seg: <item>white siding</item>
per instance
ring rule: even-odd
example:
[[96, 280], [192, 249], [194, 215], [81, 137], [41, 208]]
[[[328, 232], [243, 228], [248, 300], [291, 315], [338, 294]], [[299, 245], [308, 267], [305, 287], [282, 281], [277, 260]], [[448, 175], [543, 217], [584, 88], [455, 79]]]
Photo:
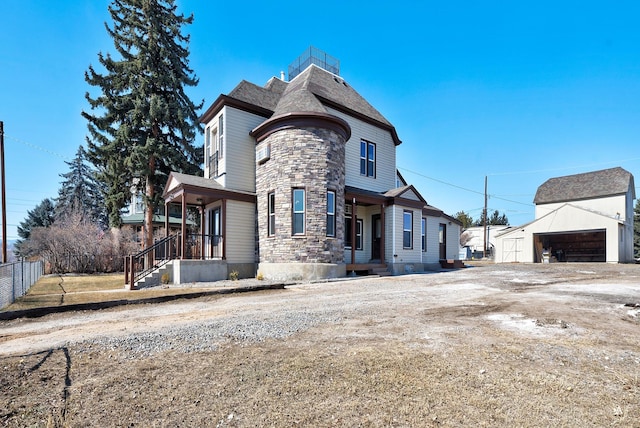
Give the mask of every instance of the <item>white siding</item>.
[[[389, 217], [387, 222], [388, 230], [385, 239], [385, 250], [387, 263], [422, 263], [421, 238], [421, 223], [422, 213], [420, 209], [409, 208], [398, 205], [393, 205], [387, 209], [385, 218]], [[412, 235], [413, 249], [407, 249], [403, 248], [403, 215], [405, 211], [409, 211], [413, 213], [412, 219], [413, 225], [413, 231]]]
[[421, 200], [417, 194], [413, 191], [411, 190], [409, 190], [405, 192], [399, 197], [406, 199], [417, 201], [421, 201]]
[[[255, 141], [248, 133], [266, 119], [263, 117], [227, 106], [225, 106], [205, 127], [217, 128], [220, 115], [224, 115], [224, 137], [223, 156], [219, 160], [219, 176], [215, 180], [228, 189], [244, 191], [255, 192]], [[208, 176], [208, 163], [205, 159], [205, 176]]]
[[[396, 187], [396, 157], [395, 146], [389, 131], [374, 126], [348, 115], [334, 109], [327, 107], [329, 113], [343, 119], [348, 122], [351, 128], [351, 137], [345, 147], [345, 185], [373, 191], [384, 192]], [[360, 176], [360, 145], [361, 139], [376, 144], [376, 178]]]
[[620, 262], [623, 255], [618, 253], [620, 248], [619, 222], [615, 219], [578, 208], [569, 204], [565, 204], [556, 211], [529, 224], [496, 237], [496, 252], [495, 259], [496, 263], [515, 261], [512, 256], [504, 252], [511, 248], [509, 243], [504, 241], [511, 239], [522, 239], [521, 251], [518, 255], [520, 262], [535, 262], [534, 247], [534, 234], [561, 233], [567, 233], [600, 229], [606, 229], [606, 261], [612, 263]]
[[460, 235], [461, 227], [457, 224], [449, 221], [445, 218], [441, 218], [442, 223], [447, 224], [447, 238], [446, 255], [447, 259], [459, 259], [460, 251]]
[[228, 263], [251, 263], [255, 262], [255, 204], [228, 200], [226, 204], [226, 215], [223, 216], [226, 221], [226, 233], [224, 237], [226, 244], [226, 254]]
[[617, 195], [608, 197], [573, 201], [557, 203], [553, 203], [536, 205], [535, 212], [536, 219], [540, 218], [553, 211], [556, 210], [567, 203], [609, 216], [613, 218], [618, 214], [623, 221], [627, 209], [627, 195]]

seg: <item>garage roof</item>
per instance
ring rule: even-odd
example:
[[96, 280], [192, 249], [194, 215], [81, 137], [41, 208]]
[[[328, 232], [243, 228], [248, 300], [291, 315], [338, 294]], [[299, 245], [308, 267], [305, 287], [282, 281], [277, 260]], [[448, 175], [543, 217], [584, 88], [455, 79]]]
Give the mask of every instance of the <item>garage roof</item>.
[[632, 194], [632, 198], [635, 198], [633, 175], [627, 171], [620, 167], [617, 167], [608, 169], [554, 178], [549, 179], [538, 188], [534, 200], [535, 204], [555, 203], [576, 200], [590, 199], [610, 196], [624, 194], [631, 188]]

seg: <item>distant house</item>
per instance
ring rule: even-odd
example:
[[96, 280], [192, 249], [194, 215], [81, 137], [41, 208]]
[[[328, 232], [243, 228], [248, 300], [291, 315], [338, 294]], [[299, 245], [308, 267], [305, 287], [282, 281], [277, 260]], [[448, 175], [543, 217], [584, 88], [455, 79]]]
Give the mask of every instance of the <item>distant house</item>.
[[[328, 56], [312, 51], [289, 71], [290, 82], [273, 77], [263, 87], [243, 80], [227, 95], [220, 95], [203, 115], [205, 163], [204, 178], [172, 173], [167, 181], [163, 196], [167, 204], [190, 205], [201, 207], [203, 228], [201, 241], [203, 258], [217, 259], [218, 267], [209, 270], [208, 280], [226, 278], [226, 272], [237, 271], [241, 277], [253, 277], [257, 272], [269, 279], [306, 279], [340, 277], [352, 272], [369, 271], [395, 273], [416, 272], [439, 267], [440, 259], [458, 259], [460, 222], [427, 203], [417, 190], [406, 182], [396, 169], [396, 149], [401, 143], [394, 126], [341, 77], [335, 63], [326, 63]], [[190, 278], [187, 265], [196, 263], [180, 259], [175, 276]], [[199, 281], [206, 276], [199, 267]]]
[[493, 256], [495, 253], [495, 236], [511, 228], [511, 226], [505, 225], [488, 225], [486, 229], [486, 239], [485, 238], [485, 230], [484, 226], [474, 226], [464, 229], [463, 233], [468, 235], [469, 238], [464, 246], [468, 250], [466, 253], [467, 258], [481, 258], [483, 257], [485, 242], [486, 241], [487, 251], [487, 256]]
[[[144, 226], [145, 207], [142, 195], [138, 192], [132, 190], [132, 195], [125, 212], [121, 215], [122, 225], [132, 227], [142, 241]], [[180, 206], [171, 205], [168, 207], [162, 206], [157, 209], [153, 217], [153, 225], [154, 233], [158, 233], [168, 225], [171, 232], [179, 232], [182, 224]], [[187, 224], [190, 228], [196, 225], [192, 220], [187, 219]], [[169, 214], [169, 218], [165, 217], [165, 208], [168, 208]]]
[[633, 261], [633, 202], [635, 198], [634, 175], [619, 167], [609, 169], [549, 179], [538, 188], [534, 201], [535, 205], [535, 221], [516, 227], [496, 237], [496, 262], [540, 262], [544, 260], [544, 255], [548, 254], [551, 261], [566, 262], [608, 262], [613, 263]]

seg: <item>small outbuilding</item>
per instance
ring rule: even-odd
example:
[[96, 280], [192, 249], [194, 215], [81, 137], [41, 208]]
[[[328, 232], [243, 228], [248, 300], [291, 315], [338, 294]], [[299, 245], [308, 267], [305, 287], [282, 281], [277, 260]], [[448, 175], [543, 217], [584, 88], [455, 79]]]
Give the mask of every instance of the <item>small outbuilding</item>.
[[602, 262], [616, 263], [633, 261], [633, 202], [635, 198], [634, 178], [632, 174], [620, 167], [554, 178], [549, 179], [538, 188], [534, 201], [535, 207], [535, 221], [513, 228], [496, 236], [495, 263], [516, 262]]

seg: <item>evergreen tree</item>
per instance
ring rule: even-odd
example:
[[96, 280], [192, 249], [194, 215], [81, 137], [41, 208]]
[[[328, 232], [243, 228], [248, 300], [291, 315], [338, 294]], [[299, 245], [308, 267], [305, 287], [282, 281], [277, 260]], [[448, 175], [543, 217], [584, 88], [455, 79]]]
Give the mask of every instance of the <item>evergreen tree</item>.
[[634, 209], [634, 258], [640, 258], [640, 199], [636, 201]]
[[64, 219], [79, 213], [87, 220], [91, 222], [99, 225], [102, 229], [106, 229], [108, 225], [108, 220], [104, 206], [104, 199], [102, 193], [102, 184], [96, 178], [96, 171], [91, 168], [87, 163], [87, 156], [83, 146], [79, 146], [76, 156], [71, 162], [65, 162], [70, 168], [69, 172], [60, 175], [64, 180], [61, 185], [55, 207], [55, 216], [57, 220]]
[[500, 214], [498, 210], [495, 210], [488, 219], [487, 222], [488, 225], [508, 225], [509, 223], [506, 214]]
[[49, 227], [54, 223], [55, 215], [55, 209], [54, 204], [49, 198], [45, 199], [32, 210], [27, 212], [27, 217], [18, 225], [17, 230], [18, 236], [21, 238], [15, 243], [16, 253], [22, 256], [29, 256], [24, 252], [25, 244], [30, 238], [32, 230], [38, 227]]
[[105, 25], [108, 33], [113, 39], [118, 58], [100, 53], [97, 58], [106, 71], [103, 75], [90, 66], [84, 80], [101, 91], [97, 97], [85, 94], [93, 113], [82, 112], [89, 123], [88, 153], [90, 161], [99, 168], [99, 177], [106, 187], [105, 203], [109, 214], [109, 223], [118, 227], [121, 223], [120, 213], [131, 196], [130, 189], [134, 186], [145, 195], [145, 244], [152, 245], [152, 215], [160, 201], [160, 194], [169, 172], [174, 171], [200, 175], [203, 153], [194, 143], [199, 126], [196, 112], [203, 104], [196, 105], [185, 95], [185, 87], [197, 85], [198, 81], [188, 64], [188, 47], [189, 37], [182, 34], [182, 27], [193, 22], [193, 14], [189, 17], [176, 13], [175, 0], [114, 0], [108, 9], [114, 26]]
[[463, 211], [460, 211], [455, 214], [455, 218], [461, 222], [463, 227], [461, 228], [466, 229], [473, 226], [474, 224], [473, 218], [470, 215]]

